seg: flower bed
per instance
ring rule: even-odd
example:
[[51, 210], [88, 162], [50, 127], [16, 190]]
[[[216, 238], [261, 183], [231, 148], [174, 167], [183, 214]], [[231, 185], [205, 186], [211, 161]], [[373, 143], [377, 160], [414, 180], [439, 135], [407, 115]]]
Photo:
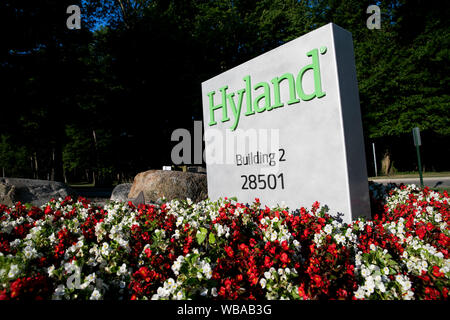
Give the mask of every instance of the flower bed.
[[141, 205], [137, 208], [130, 203], [113, 202], [102, 208], [92, 206], [83, 198], [54, 200], [40, 208], [25, 206], [19, 203], [11, 208], [0, 205], [0, 299], [254, 299], [448, 299], [450, 269], [449, 250], [449, 211], [448, 195], [412, 186], [370, 185], [374, 217], [371, 221], [358, 220], [349, 225], [341, 223], [327, 214], [326, 209], [315, 202], [310, 210], [303, 208], [291, 212], [284, 208], [262, 208], [258, 199], [249, 207], [227, 198], [216, 202], [206, 201], [195, 204], [189, 201], [162, 202], [157, 205]]

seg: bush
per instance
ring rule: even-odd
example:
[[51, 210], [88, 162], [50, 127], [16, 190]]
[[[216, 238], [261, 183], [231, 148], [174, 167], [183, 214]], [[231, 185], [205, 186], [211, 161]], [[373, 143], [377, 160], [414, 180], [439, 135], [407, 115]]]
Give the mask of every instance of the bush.
[[189, 200], [166, 202], [162, 200], [156, 205], [141, 205], [137, 208], [131, 203], [110, 202], [104, 208], [93, 206], [83, 198], [53, 200], [40, 208], [17, 204], [11, 208], [0, 206], [0, 299], [448, 299], [450, 268], [448, 247], [450, 241], [448, 224], [449, 214], [448, 194], [410, 186], [381, 185], [371, 184], [370, 189], [374, 216], [370, 221], [358, 220], [349, 225], [341, 223], [329, 215], [326, 208], [315, 202], [309, 210], [304, 208], [292, 212], [287, 208], [263, 208], [257, 198], [252, 205], [247, 206], [230, 199], [193, 203]]

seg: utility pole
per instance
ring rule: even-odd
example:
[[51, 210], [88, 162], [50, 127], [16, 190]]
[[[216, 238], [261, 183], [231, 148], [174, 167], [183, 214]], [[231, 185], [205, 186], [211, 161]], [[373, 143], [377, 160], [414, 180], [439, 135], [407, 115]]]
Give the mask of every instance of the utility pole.
[[374, 163], [375, 172], [375, 176], [377, 176], [377, 165], [376, 156], [375, 149], [375, 145], [373, 142], [372, 144]]

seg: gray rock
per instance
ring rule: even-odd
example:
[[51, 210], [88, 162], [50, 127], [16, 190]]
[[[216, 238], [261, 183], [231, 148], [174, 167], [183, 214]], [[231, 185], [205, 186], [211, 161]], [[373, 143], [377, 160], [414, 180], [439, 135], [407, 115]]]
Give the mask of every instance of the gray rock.
[[10, 207], [14, 205], [15, 199], [15, 186], [9, 184], [4, 182], [0, 182], [0, 204], [6, 205]]
[[112, 192], [110, 199], [112, 201], [121, 201], [123, 202], [128, 201], [128, 195], [131, 189], [132, 185], [131, 183], [123, 183], [125, 184], [120, 184], [115, 187]]
[[14, 202], [29, 203], [35, 206], [40, 206], [53, 199], [64, 198], [69, 195], [74, 197], [78, 196], [76, 192], [65, 184], [60, 182], [33, 179], [11, 178], [0, 178], [0, 183], [7, 185], [14, 186], [15, 191], [14, 194]]
[[140, 192], [142, 191], [146, 202], [151, 202], [155, 203], [160, 198], [164, 197], [169, 201], [175, 199], [184, 199], [189, 198], [194, 202], [198, 202], [207, 198], [207, 178], [206, 174], [187, 172], [159, 170], [149, 170], [138, 174], [134, 179], [134, 181], [128, 196], [129, 199], [137, 198]]

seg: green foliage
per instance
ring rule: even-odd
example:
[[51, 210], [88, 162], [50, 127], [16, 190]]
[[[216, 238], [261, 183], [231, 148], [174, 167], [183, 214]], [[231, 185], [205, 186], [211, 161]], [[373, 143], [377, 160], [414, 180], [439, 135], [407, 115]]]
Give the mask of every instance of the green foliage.
[[15, 145], [11, 140], [9, 136], [5, 135], [0, 135], [0, 174], [10, 177], [11, 176], [19, 176], [28, 172], [27, 162], [26, 151], [25, 147]]
[[[82, 30], [72, 31], [65, 28], [66, 8], [77, 1], [24, 1], [3, 1], [0, 5], [0, 23], [3, 30], [8, 30], [0, 46], [0, 80], [5, 84], [2, 88], [2, 114], [0, 118], [0, 163], [12, 175], [47, 177], [49, 172], [54, 172], [54, 178], [61, 181], [63, 169], [69, 180], [82, 180], [85, 174], [108, 181], [119, 172], [123, 178], [132, 177], [140, 171], [170, 163], [170, 135], [175, 128], [189, 128], [192, 119], [202, 119], [201, 82], [332, 21], [350, 31], [353, 37], [365, 137], [370, 139], [402, 136], [409, 133], [412, 127], [419, 126], [422, 132], [430, 132], [444, 138], [450, 136], [449, 61], [449, 8], [443, 1], [391, 0], [378, 3], [382, 12], [381, 30], [368, 30], [366, 8], [374, 1], [253, 0], [183, 1], [116, 1], [110, 0], [82, 1]], [[175, 91], [168, 83], [177, 83]], [[37, 166], [30, 166], [30, 158]], [[97, 142], [93, 138], [93, 131], [97, 136]]]

